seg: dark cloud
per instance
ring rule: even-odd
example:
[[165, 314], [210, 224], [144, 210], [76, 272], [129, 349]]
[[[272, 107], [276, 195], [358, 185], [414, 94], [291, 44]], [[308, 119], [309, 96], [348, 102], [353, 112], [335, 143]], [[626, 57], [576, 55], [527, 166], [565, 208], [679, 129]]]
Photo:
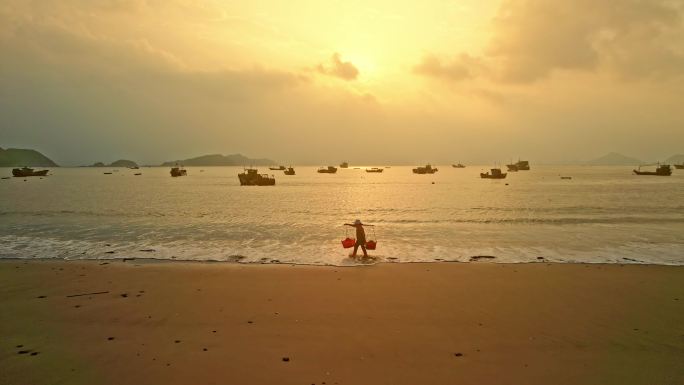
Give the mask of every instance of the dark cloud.
[[340, 78], [348, 81], [355, 80], [359, 75], [359, 70], [351, 62], [347, 61], [343, 61], [339, 53], [334, 53], [327, 64], [320, 64], [316, 67], [317, 71], [323, 74], [332, 76]]

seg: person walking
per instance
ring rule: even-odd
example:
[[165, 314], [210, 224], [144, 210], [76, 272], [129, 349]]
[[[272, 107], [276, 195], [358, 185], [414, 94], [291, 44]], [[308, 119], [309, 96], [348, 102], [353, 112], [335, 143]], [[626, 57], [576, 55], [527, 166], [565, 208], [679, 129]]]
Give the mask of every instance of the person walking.
[[350, 226], [356, 228], [356, 241], [353, 252], [351, 256], [352, 258], [356, 258], [358, 249], [360, 246], [366, 259], [368, 256], [366, 248], [366, 237], [364, 228], [364, 224], [358, 219], [356, 219], [353, 224], [347, 223], [343, 224], [346, 226]]

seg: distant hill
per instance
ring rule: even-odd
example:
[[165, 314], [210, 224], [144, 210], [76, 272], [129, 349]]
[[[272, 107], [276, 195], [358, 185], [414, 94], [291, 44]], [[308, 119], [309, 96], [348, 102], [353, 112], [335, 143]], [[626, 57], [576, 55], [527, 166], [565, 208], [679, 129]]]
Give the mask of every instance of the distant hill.
[[587, 165], [637, 165], [643, 163], [642, 161], [635, 158], [630, 157], [614, 152], [612, 152], [601, 157], [586, 162]]
[[121, 159], [111, 163], [109, 166], [112, 167], [138, 167], [137, 163], [133, 161]]
[[165, 162], [161, 166], [172, 166], [176, 164], [181, 164], [185, 166], [264, 166], [273, 165], [276, 163], [269, 159], [251, 159], [240, 154], [225, 155], [215, 154], [210, 155], [206, 155], [188, 159]]
[[0, 148], [0, 167], [20, 167], [24, 166], [31, 167], [59, 167], [56, 163], [39, 152], [35, 150], [27, 149], [13, 149], [15, 148], [4, 149]]
[[138, 167], [138, 166], [135, 161], [125, 160], [121, 159], [111, 163], [111, 164], [107, 165], [102, 162], [98, 162], [86, 167], [117, 167], [121, 168], [128, 167]]
[[684, 164], [684, 154], [675, 154], [677, 155], [673, 155], [666, 159], [664, 163], [667, 164]]

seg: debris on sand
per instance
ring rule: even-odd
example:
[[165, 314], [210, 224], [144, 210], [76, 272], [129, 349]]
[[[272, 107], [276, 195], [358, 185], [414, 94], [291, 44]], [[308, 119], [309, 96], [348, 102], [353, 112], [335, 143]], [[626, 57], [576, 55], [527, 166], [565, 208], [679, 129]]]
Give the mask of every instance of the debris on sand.
[[483, 255], [479, 255], [477, 256], [471, 256], [469, 260], [469, 261], [473, 262], [478, 261], [484, 259], [494, 259], [497, 257], [493, 256]]

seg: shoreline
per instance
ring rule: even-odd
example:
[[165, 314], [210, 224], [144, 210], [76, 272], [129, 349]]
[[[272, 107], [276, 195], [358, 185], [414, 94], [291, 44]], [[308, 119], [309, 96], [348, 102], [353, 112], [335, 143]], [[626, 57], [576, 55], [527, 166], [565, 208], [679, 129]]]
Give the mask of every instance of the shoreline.
[[354, 270], [335, 266], [165, 261], [144, 263], [109, 260], [0, 260], [0, 360], [0, 385], [63, 383], [74, 384], [201, 384], [224, 383], [247, 384], [450, 384], [455, 383], [478, 384], [680, 384], [684, 379], [684, 266], [544, 263], [509, 264], [493, 263], [381, 263]]
[[684, 267], [684, 263], [680, 264], [655, 263], [631, 259], [626, 259], [620, 262], [609, 262], [599, 261], [595, 262], [577, 261], [556, 261], [545, 259], [515, 262], [490, 260], [489, 256], [473, 256], [478, 259], [465, 261], [457, 260], [405, 261], [370, 258], [369, 260], [357, 259], [358, 263], [352, 264], [333, 264], [294, 262], [287, 262], [276, 260], [243, 262], [239, 260], [226, 260], [206, 259], [202, 260], [192, 259], [172, 259], [147, 257], [143, 258], [133, 257], [93, 258], [67, 258], [31, 257], [27, 258], [15, 257], [0, 257], [0, 261], [27, 261], [48, 262], [52, 261], [71, 262], [109, 262], [159, 264], [169, 263], [174, 264], [222, 264], [247, 266], [252, 265], [274, 265], [348, 268], [368, 266], [403, 264], [425, 264], [429, 265], [440, 264], [458, 264], [462, 265], [481, 264], [506, 265], [536, 265], [540, 264], [563, 265], [618, 266], [649, 266]]

